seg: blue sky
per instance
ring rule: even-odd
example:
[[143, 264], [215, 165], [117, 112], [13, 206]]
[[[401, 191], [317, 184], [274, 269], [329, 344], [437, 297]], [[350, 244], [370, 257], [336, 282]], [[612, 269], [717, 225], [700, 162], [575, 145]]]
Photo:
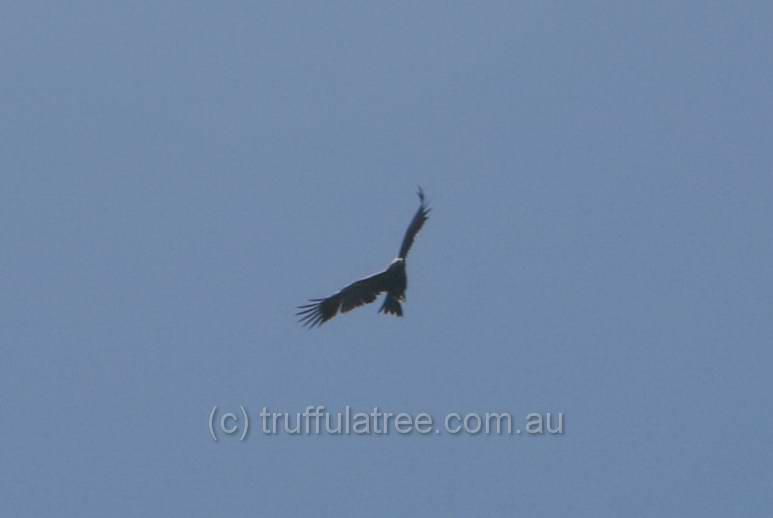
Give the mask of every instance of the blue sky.
[[[773, 183], [772, 8], [766, 3], [663, 2], [393, 3], [166, 2], [162, 3], [24, 2], [6, 8], [0, 25], [3, 80], [0, 84], [2, 344], [0, 378], [0, 514], [11, 516], [415, 515], [432, 516], [768, 516], [773, 508], [772, 403]], [[308, 405], [413, 412], [564, 412], [566, 434], [555, 437], [436, 436], [302, 437], [250, 435], [247, 441], [210, 439], [206, 421], [213, 405], [236, 411], [240, 404], [298, 413]], [[403, 320], [378, 315], [375, 303], [307, 332], [294, 321], [295, 306], [387, 266], [416, 207], [415, 187], [422, 185], [434, 210], [408, 258], [409, 291]]]

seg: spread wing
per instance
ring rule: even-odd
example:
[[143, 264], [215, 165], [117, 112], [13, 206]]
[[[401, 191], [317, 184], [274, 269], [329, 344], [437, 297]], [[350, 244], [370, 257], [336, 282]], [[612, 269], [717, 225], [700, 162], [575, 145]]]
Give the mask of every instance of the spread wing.
[[300, 323], [311, 328], [318, 326], [334, 317], [338, 312], [345, 313], [362, 305], [373, 302], [382, 291], [386, 291], [385, 270], [354, 282], [329, 297], [320, 299], [310, 299], [308, 304], [298, 306], [299, 311], [295, 314], [299, 317]]
[[407, 229], [401, 245], [400, 251], [398, 257], [404, 259], [406, 256], [414, 241], [416, 235], [428, 219], [428, 215], [431, 209], [426, 206], [423, 190], [419, 186], [418, 194], [420, 201], [420, 205]]

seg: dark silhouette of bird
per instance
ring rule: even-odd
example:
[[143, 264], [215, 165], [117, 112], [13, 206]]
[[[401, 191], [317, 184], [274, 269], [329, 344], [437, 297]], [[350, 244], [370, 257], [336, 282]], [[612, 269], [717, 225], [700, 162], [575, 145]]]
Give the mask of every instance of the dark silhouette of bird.
[[365, 304], [372, 303], [384, 291], [386, 295], [378, 313], [392, 314], [398, 316], [403, 316], [401, 302], [405, 301], [405, 293], [407, 285], [406, 258], [417, 234], [427, 220], [431, 209], [426, 206], [424, 192], [420, 187], [417, 194], [420, 200], [420, 205], [406, 231], [397, 257], [389, 265], [385, 270], [356, 281], [329, 297], [318, 299], [310, 299], [309, 303], [298, 307], [297, 315], [301, 324], [311, 328], [318, 326], [336, 316], [339, 312], [344, 313]]

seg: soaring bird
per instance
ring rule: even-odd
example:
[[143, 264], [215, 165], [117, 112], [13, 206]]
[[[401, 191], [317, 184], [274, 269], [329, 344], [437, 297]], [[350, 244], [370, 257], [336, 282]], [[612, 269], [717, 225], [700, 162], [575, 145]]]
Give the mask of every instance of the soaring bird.
[[405, 233], [398, 255], [385, 270], [354, 282], [326, 298], [310, 299], [309, 303], [298, 307], [297, 315], [301, 324], [310, 328], [318, 326], [334, 317], [338, 312], [345, 313], [362, 305], [373, 302], [383, 291], [387, 294], [378, 312], [399, 316], [403, 315], [401, 303], [405, 300], [405, 293], [407, 285], [406, 266], [406, 258], [417, 234], [427, 220], [431, 209], [426, 206], [423, 190], [419, 186], [418, 193], [420, 204]]

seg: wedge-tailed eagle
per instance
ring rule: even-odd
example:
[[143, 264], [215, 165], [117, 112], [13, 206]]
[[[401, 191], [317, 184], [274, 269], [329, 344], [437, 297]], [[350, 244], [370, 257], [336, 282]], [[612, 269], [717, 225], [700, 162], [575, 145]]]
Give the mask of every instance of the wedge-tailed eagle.
[[398, 255], [385, 270], [356, 281], [330, 296], [318, 299], [310, 299], [309, 303], [298, 307], [297, 315], [301, 324], [310, 328], [318, 326], [336, 316], [339, 312], [344, 313], [365, 304], [372, 303], [383, 291], [387, 294], [378, 312], [399, 316], [403, 315], [401, 303], [405, 300], [405, 293], [407, 285], [406, 258], [417, 234], [427, 220], [431, 209], [426, 206], [424, 192], [420, 187], [418, 193], [420, 205], [406, 231]]

